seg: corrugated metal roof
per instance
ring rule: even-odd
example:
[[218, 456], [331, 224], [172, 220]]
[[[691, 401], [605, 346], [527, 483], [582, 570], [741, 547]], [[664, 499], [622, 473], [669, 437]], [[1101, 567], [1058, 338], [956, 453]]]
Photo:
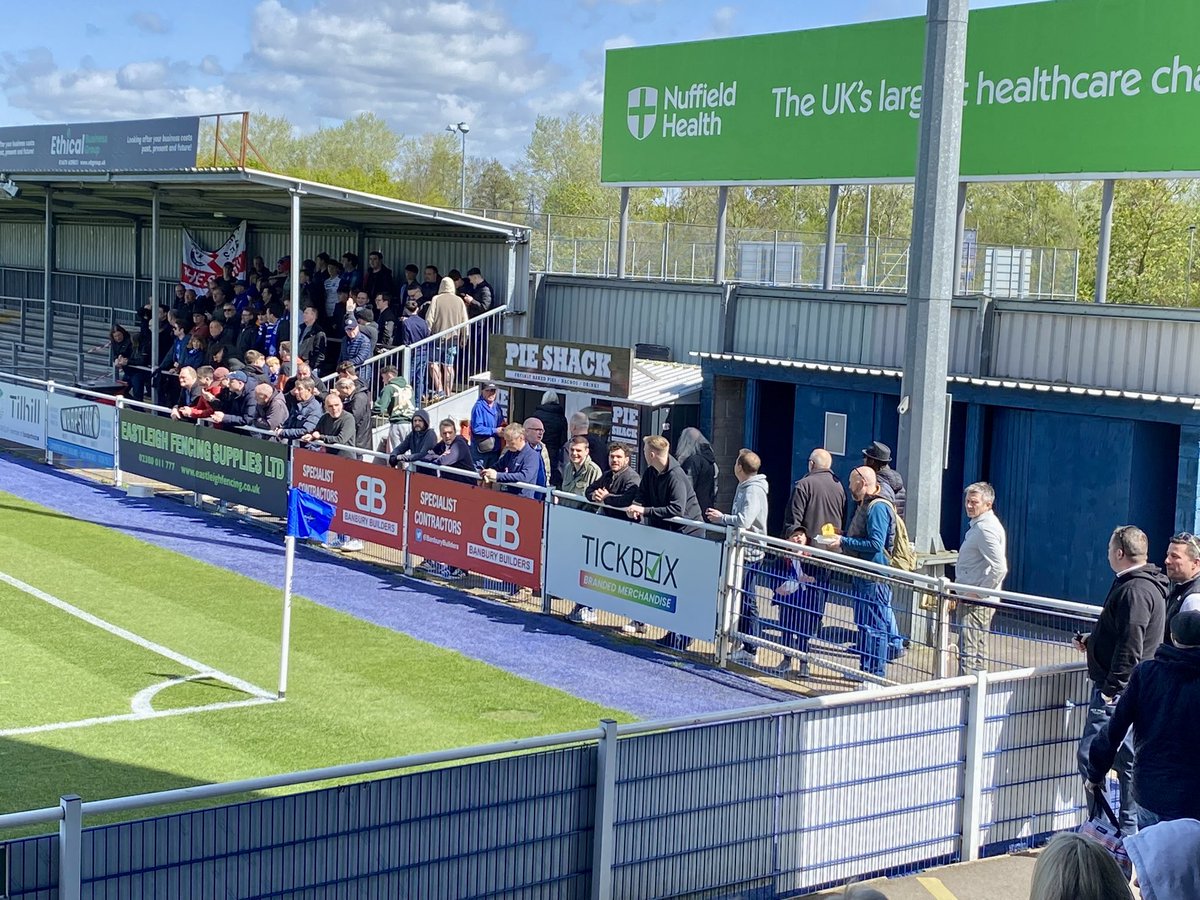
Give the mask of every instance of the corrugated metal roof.
[[[164, 220], [194, 222], [209, 211], [218, 211], [225, 220], [244, 218], [259, 223], [274, 220], [289, 223], [292, 190], [300, 192], [304, 227], [316, 225], [345, 225], [351, 217], [355, 227], [420, 225], [426, 231], [432, 225], [454, 234], [489, 233], [527, 242], [530, 231], [524, 226], [253, 169], [219, 168], [209, 169], [92, 174], [75, 173], [19, 174], [12, 178], [22, 188], [38, 187], [52, 189], [57, 214], [62, 217], [149, 216], [151, 188], [159, 188], [160, 213]], [[21, 213], [40, 220], [44, 215], [44, 193], [25, 190], [20, 197], [5, 203], [6, 218]]]
[[[616, 400], [625, 399], [632, 403], [654, 407], [672, 404], [699, 393], [702, 385], [702, 369], [699, 365], [634, 359], [629, 398], [612, 398]], [[472, 377], [471, 381], [482, 384], [493, 380], [489, 370]], [[511, 383], [496, 379], [497, 385], [531, 390], [529, 385]]]
[[[985, 387], [1011, 389], [1062, 395], [1189, 405], [1200, 411], [1200, 398], [1194, 397], [1099, 388], [1031, 381], [958, 375], [950, 375], [947, 379], [948, 384], [966, 384]], [[693, 351], [691, 355], [703, 359], [753, 363], [763, 365], [833, 373], [880, 376], [900, 379], [903, 374], [901, 370], [893, 369], [856, 367], [798, 360], [790, 360], [741, 354], [701, 352]]]

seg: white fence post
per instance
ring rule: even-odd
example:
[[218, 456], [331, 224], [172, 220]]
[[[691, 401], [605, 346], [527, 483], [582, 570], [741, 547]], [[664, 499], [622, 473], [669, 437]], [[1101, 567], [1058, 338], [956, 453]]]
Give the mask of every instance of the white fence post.
[[[47, 378], [47, 406], [43, 417], [42, 430], [42, 436], [43, 448], [45, 452], [45, 463], [52, 466], [54, 459], [53, 452], [49, 449], [48, 440], [49, 414], [51, 399], [51, 395], [55, 394], [55, 382]], [[49, 376], [49, 371], [47, 367], [45, 374]]]
[[988, 678], [987, 671], [976, 672], [976, 681], [968, 687], [967, 702], [967, 717], [962, 816], [962, 829], [960, 855], [963, 862], [974, 861], [979, 858], [983, 791], [983, 771], [987, 715], [986, 707]]
[[78, 795], [65, 795], [60, 797], [60, 804], [63, 814], [59, 824], [59, 852], [58, 897], [62, 900], [81, 900], [82, 837], [82, 801]]
[[720, 616], [716, 646], [717, 654], [717, 663], [721, 668], [726, 666], [732, 643], [733, 615], [733, 604], [737, 594], [736, 574], [739, 570], [740, 550], [738, 543], [738, 531], [735, 527], [729, 526], [724, 543], [723, 566], [719, 611]]
[[120, 427], [122, 414], [124, 407], [123, 397], [116, 397], [115, 402], [116, 414], [114, 420], [114, 448], [113, 452], [114, 460], [114, 485], [119, 488], [123, 486], [123, 475], [120, 465]]
[[617, 722], [606, 719], [599, 723], [603, 733], [597, 744], [597, 756], [595, 802], [595, 813], [593, 821], [593, 849], [591, 889], [591, 900], [610, 900], [613, 896], [613, 864], [614, 860], [617, 757], [618, 745]]
[[950, 619], [953, 614], [950, 608], [949, 581], [944, 577], [939, 579], [936, 588], [938, 595], [936, 609], [937, 619], [935, 630], [936, 677], [941, 678], [949, 677], [949, 665], [951, 636]]

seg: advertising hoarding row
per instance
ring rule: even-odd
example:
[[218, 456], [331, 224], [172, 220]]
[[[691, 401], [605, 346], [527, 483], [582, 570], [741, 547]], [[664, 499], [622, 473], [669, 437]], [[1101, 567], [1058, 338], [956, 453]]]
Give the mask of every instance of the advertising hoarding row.
[[155, 170], [186, 169], [196, 166], [199, 129], [199, 117], [177, 117], [144, 120], [17, 126], [0, 128], [0, 171], [7, 174], [22, 173]]
[[120, 416], [119, 441], [121, 467], [124, 471], [161, 481], [187, 490], [250, 506], [283, 518], [287, 512], [288, 449], [286, 445], [208, 426], [123, 409]]
[[[888, 181], [908, 181], [914, 177], [921, 104], [925, 19], [917, 17], [826, 28], [658, 46], [613, 49], [607, 52], [604, 95], [602, 182], [614, 185], [655, 185]], [[1200, 5], [1193, 0], [1058, 0], [973, 10], [969, 18], [960, 172], [964, 180], [1197, 173], [1200, 167], [1200, 54], [1191, 38], [1200, 33]]]

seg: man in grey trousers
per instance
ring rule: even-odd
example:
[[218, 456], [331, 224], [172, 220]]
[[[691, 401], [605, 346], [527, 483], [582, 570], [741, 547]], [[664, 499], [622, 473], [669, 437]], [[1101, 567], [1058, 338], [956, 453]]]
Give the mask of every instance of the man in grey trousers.
[[[959, 550], [955, 582], [993, 590], [1000, 589], [1008, 571], [1006, 555], [1006, 531], [993, 510], [995, 498], [994, 488], [988, 482], [975, 482], [964, 490], [964, 505], [970, 524]], [[987, 669], [988, 637], [996, 607], [969, 601], [987, 597], [981, 594], [967, 594], [956, 604], [955, 619], [959, 634], [959, 674], [968, 674]]]

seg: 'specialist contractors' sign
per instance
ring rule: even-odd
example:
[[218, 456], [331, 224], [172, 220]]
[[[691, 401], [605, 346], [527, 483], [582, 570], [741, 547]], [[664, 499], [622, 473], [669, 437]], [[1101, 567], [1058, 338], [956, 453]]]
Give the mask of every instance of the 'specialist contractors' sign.
[[282, 517], [287, 515], [287, 447], [283, 444], [193, 423], [122, 409], [119, 421], [119, 451], [122, 470], [191, 491], [217, 497]]
[[599, 346], [577, 343], [491, 335], [489, 345], [490, 374], [493, 381], [520, 387], [548, 389], [587, 393], [596, 396], [627, 397], [631, 385], [633, 353], [630, 348]]
[[[669, 45], [613, 49], [606, 54], [602, 182], [617, 185], [779, 183], [911, 180], [915, 173], [926, 22], [920, 17], [836, 27]], [[960, 170], [964, 180], [1200, 173], [1200, 3], [1190, 0], [1057, 0], [971, 11], [969, 20]]]
[[192, 168], [196, 166], [199, 129], [199, 117], [184, 117], [142, 120], [0, 127], [0, 173], [163, 170]]
[[712, 640], [715, 634], [722, 544], [559, 505], [551, 507], [547, 564], [547, 593], [703, 640]]
[[359, 460], [298, 447], [293, 455], [292, 486], [302, 489], [334, 506], [335, 513], [331, 529], [335, 532], [397, 549], [402, 549], [405, 485], [404, 474], [392, 468], [363, 462]]
[[415, 555], [534, 589], [540, 587], [544, 505], [539, 501], [431, 475], [409, 472], [409, 499], [407, 508], [409, 550]]

